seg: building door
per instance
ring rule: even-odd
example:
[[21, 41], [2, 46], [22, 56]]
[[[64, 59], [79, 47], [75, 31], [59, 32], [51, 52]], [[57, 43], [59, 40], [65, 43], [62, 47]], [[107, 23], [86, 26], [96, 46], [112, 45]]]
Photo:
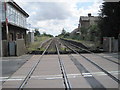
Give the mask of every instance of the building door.
[[11, 56], [15, 56], [15, 52], [16, 50], [14, 38], [13, 33], [10, 33], [9, 38], [9, 42], [8, 47], [9, 45], [8, 49], [9, 47], [9, 55]]
[[13, 42], [9, 42], [9, 55], [11, 56], [15, 56], [16, 47], [15, 42], [16, 41], [11, 41]]

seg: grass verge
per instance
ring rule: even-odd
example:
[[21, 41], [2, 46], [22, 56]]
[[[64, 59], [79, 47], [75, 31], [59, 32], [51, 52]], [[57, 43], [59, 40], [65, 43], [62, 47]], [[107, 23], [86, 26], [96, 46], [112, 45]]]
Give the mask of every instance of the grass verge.
[[27, 49], [28, 53], [29, 52], [36, 50], [37, 50], [37, 49], [41, 44], [43, 42], [46, 40], [50, 39], [50, 37], [45, 36], [37, 37], [36, 35], [34, 43], [29, 44], [28, 48]]

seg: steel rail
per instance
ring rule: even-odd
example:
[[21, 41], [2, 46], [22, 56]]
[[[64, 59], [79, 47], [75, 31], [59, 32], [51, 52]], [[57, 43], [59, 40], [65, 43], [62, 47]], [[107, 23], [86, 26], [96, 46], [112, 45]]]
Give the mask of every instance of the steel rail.
[[106, 89], [103, 84], [100, 83], [88, 70], [77, 60], [74, 56], [70, 54], [71, 55], [67, 55], [69, 56], [71, 60], [78, 69], [81, 74], [86, 80], [90, 85], [92, 88], [99, 89], [106, 90]]
[[41, 43], [41, 45], [37, 48], [40, 49], [44, 46], [42, 45], [50, 41], [51, 40], [53, 39], [49, 39]]
[[52, 40], [50, 42], [42, 54], [42, 55], [39, 59], [39, 60], [32, 68], [25, 78], [21, 84], [18, 88], [18, 90], [23, 90], [24, 87], [27, 82], [35, 70], [39, 63], [43, 57], [45, 53], [48, 49], [51, 44]]
[[71, 45], [77, 48], [81, 49], [90, 53], [90, 54], [98, 56], [105, 59], [106, 60], [110, 61], [116, 64], [120, 65], [120, 63], [119, 63], [107, 58], [100, 55], [98, 55], [94, 53], [89, 50], [82, 48], [81, 47], [76, 45], [69, 42]]
[[80, 54], [75, 50], [74, 50], [70, 47], [64, 43], [64, 45], [74, 52], [78, 55], [83, 57], [83, 58], [91, 63], [95, 66], [100, 70], [102, 71], [114, 80], [118, 83], [120, 84], [120, 80], [118, 79], [114, 76], [105, 70], [97, 64], [86, 57]]
[[61, 69], [63, 76], [64, 82], [66, 89], [67, 90], [71, 90], [71, 86], [66, 73], [64, 65], [60, 57], [60, 54], [57, 44], [54, 46], [56, 46], [57, 54], [58, 52], [58, 57]]
[[[106, 90], [106, 88], [96, 79], [94, 77], [81, 63], [71, 54], [68, 55], [70, 59], [74, 64], [77, 68], [81, 74], [86, 80], [90, 85], [91, 87], [95, 89], [99, 89]], [[60, 43], [62, 44], [61, 41]], [[66, 47], [66, 46], [65, 45], [65, 47]], [[68, 47], [67, 46], [67, 48], [68, 48]], [[94, 82], [94, 83], [93, 84], [93, 82]]]

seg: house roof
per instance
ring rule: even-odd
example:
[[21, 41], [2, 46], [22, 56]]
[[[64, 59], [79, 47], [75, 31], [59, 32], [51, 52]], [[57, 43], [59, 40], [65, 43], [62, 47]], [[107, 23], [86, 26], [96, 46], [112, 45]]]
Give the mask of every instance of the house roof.
[[90, 16], [92, 17], [84, 16], [80, 16], [80, 20], [85, 21], [89, 21], [91, 17], [92, 18], [95, 20], [98, 20], [98, 16]]
[[77, 27], [76, 29], [75, 29], [71, 32], [72, 33], [70, 34], [75, 33], [79, 31]]
[[16, 8], [16, 9], [22, 13], [27, 17], [29, 17], [29, 15], [18, 5], [15, 1], [11, 0], [8, 1], [10, 2], [6, 2], [9, 4]]
[[83, 20], [88, 21], [89, 19], [89, 17], [85, 16], [81, 16], [80, 18], [83, 22]]

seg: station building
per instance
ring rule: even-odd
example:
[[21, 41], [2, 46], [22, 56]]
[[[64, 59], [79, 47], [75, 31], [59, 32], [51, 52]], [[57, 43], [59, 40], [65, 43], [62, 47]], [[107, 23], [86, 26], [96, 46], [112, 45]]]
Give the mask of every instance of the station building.
[[88, 13], [88, 16], [80, 16], [78, 27], [72, 31], [70, 35], [74, 37], [75, 35], [80, 34], [81, 34], [81, 27], [87, 28], [86, 29], [92, 25], [97, 24], [99, 20], [98, 16], [92, 16], [91, 13]]
[[92, 16], [90, 12], [88, 15], [89, 16], [80, 16], [79, 22], [79, 26], [77, 27], [81, 28], [79, 27], [83, 27], [87, 28], [91, 25], [97, 24], [99, 20], [98, 16]]
[[[26, 41], [26, 31], [28, 30], [27, 27], [27, 19], [29, 16], [17, 3], [12, 0], [9, 0], [9, 2], [0, 2], [0, 17], [2, 24], [2, 36], [3, 46], [2, 44], [3, 48], [3, 56], [14, 55], [19, 55], [25, 52], [22, 51], [23, 49], [24, 47], [25, 49]], [[22, 52], [20, 52], [21, 49]]]

